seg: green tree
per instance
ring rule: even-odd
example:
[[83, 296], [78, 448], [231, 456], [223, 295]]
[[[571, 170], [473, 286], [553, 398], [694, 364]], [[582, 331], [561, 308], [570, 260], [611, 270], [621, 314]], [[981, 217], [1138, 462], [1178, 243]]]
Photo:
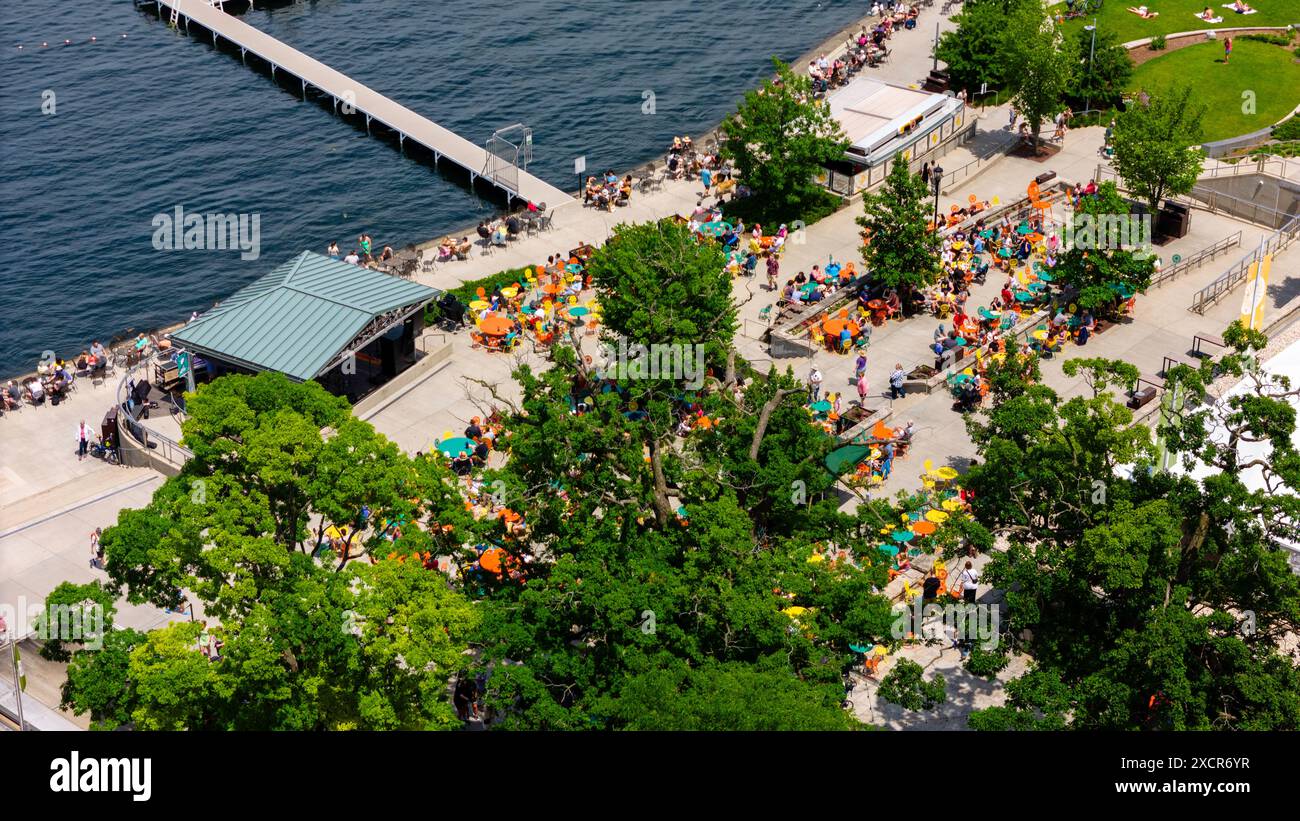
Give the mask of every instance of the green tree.
[[[469, 520], [451, 475], [437, 461], [406, 456], [315, 383], [294, 384], [277, 375], [227, 376], [201, 388], [189, 401], [190, 416], [183, 425], [184, 441], [195, 454], [178, 475], [164, 482], [144, 509], [125, 512], [102, 536], [114, 596], [124, 588], [129, 601], [173, 607], [190, 595], [202, 602], [225, 644], [217, 661], [201, 653], [198, 624], [173, 625], [111, 653], [77, 652], [64, 700], [105, 724], [127, 717], [141, 729], [435, 729], [457, 725], [445, 692], [450, 676], [469, 663], [463, 652], [478, 616], [467, 599], [447, 589], [446, 578], [418, 563], [381, 559], [391, 552], [453, 553], [485, 528]], [[321, 533], [331, 521], [351, 530], [341, 558], [313, 556]], [[126, 685], [115, 684], [128, 654]], [[399, 524], [405, 532], [395, 544], [388, 538]]]
[[719, 363], [725, 359], [738, 324], [730, 274], [726, 270], [725, 254], [717, 243], [698, 241], [685, 225], [665, 221], [616, 226], [610, 241], [597, 250], [587, 265], [599, 298], [605, 330], [604, 341], [614, 345], [621, 336], [631, 345], [704, 346], [709, 360]]
[[945, 33], [941, 36], [935, 55], [945, 63], [952, 87], [966, 90], [971, 95], [976, 94], [984, 83], [993, 89], [1008, 81], [1014, 72], [1014, 67], [1006, 61], [1008, 36], [1007, 19], [1022, 12], [1034, 0], [968, 0], [960, 12], [952, 17], [957, 29]]
[[[1045, 385], [1028, 385], [967, 423], [982, 458], [962, 479], [973, 494], [976, 517], [1009, 539], [1007, 551], [993, 554], [984, 577], [1005, 591], [1012, 633], [1030, 630], [1035, 670], [1008, 688], [1008, 706], [974, 713], [969, 724], [982, 729], [1078, 728], [1083, 729], [1294, 729], [1300, 726], [1300, 667], [1280, 650], [1284, 635], [1300, 626], [1300, 580], [1289, 569], [1277, 540], [1295, 540], [1300, 463], [1289, 440], [1296, 421], [1285, 383], [1268, 377], [1237, 402], [1211, 409], [1195, 401], [1162, 425], [1160, 434], [1188, 465], [1214, 471], [1203, 479], [1152, 471], [1151, 434], [1113, 394], [1136, 381], [1137, 370], [1123, 361], [1092, 359], [1066, 362], [1067, 375], [1084, 376], [1093, 394], [1063, 401]], [[1254, 491], [1245, 485], [1239, 450], [1261, 435], [1275, 446], [1272, 455], [1249, 462], [1266, 464], [1270, 485]], [[1235, 328], [1226, 333], [1236, 351], [1225, 359], [1228, 370], [1259, 374], [1252, 350], [1263, 344], [1261, 336]], [[1201, 395], [1212, 365], [1199, 372], [1185, 366], [1170, 373], [1194, 398]], [[1229, 439], [1210, 438], [1216, 412], [1228, 421]]]
[[1118, 104], [1132, 76], [1134, 64], [1115, 31], [1099, 28], [1094, 32], [1084, 28], [1079, 28], [1074, 43], [1077, 64], [1069, 90], [1069, 96], [1076, 105], [1088, 104], [1100, 108]]
[[809, 76], [792, 71], [788, 65], [773, 57], [777, 78], [746, 94], [736, 113], [724, 121], [721, 127], [726, 139], [721, 148], [722, 157], [733, 161], [742, 181], [752, 192], [752, 197], [761, 207], [761, 217], [766, 221], [787, 223], [806, 217], [830, 196], [813, 179], [825, 164], [843, 158], [848, 142], [838, 122], [832, 115], [828, 103], [814, 99]]
[[864, 196], [864, 215], [856, 220], [868, 233], [868, 239], [862, 247], [863, 260], [874, 281], [909, 294], [911, 289], [920, 290], [935, 281], [940, 271], [939, 255], [940, 237], [930, 227], [934, 213], [929, 204], [928, 189], [920, 176], [910, 173], [905, 162], [895, 162], [881, 189]]
[[72, 657], [67, 645], [78, 646], [98, 646], [112, 630], [116, 607], [114, 594], [98, 580], [87, 584], [77, 585], [70, 582], [60, 583], [47, 597], [33, 624], [33, 632], [42, 638], [40, 654], [43, 658], [65, 662]]
[[623, 685], [617, 698], [609, 701], [607, 723], [620, 729], [670, 731], [829, 731], [855, 728], [858, 724], [840, 705], [840, 690], [834, 685], [817, 685], [801, 681], [778, 667], [755, 667], [745, 664], [708, 662], [694, 670], [683, 664], [638, 675]]
[[[840, 675], [853, 658], [847, 644], [887, 636], [892, 618], [886, 601], [872, 590], [884, 584], [884, 569], [810, 562], [816, 543], [847, 544], [877, 530], [886, 514], [864, 504], [865, 521], [839, 513], [831, 478], [819, 464], [832, 442], [810, 425], [798, 399], [803, 391], [792, 375], [773, 373], [749, 383], [740, 396], [711, 383], [692, 397], [717, 424], [708, 431], [650, 449], [674, 416], [674, 397], [653, 397], [642, 419], [630, 416], [631, 403], [646, 395], [642, 384], [616, 379], [611, 390], [592, 393], [587, 413], [573, 414], [568, 401], [582, 377], [570, 351], [561, 348], [544, 374], [521, 368], [522, 408], [508, 420], [513, 450], [502, 476], [529, 514], [529, 540], [535, 553], [549, 560], [530, 564], [526, 579], [502, 581], [486, 600], [478, 641], [492, 667], [488, 701], [504, 729], [578, 729], [628, 727], [844, 727], [837, 717]], [[770, 692], [770, 702], [745, 715], [741, 708], [756, 687]], [[794, 606], [806, 608], [796, 619], [782, 611]]]
[[1011, 105], [1028, 121], [1035, 147], [1039, 146], [1039, 136], [1043, 122], [1048, 121], [1065, 108], [1065, 98], [1075, 68], [1071, 51], [1062, 47], [1060, 36], [1041, 5], [1032, 4], [1017, 10], [1007, 23], [1006, 58], [1010, 67], [1006, 81], [1014, 92]]
[[899, 659], [882, 681], [878, 691], [879, 697], [913, 711], [933, 709], [947, 700], [945, 678], [937, 674], [928, 682], [923, 679], [923, 671], [920, 665], [908, 659]]
[[1189, 193], [1199, 176], [1205, 153], [1196, 147], [1202, 138], [1202, 121], [1208, 107], [1194, 100], [1192, 86], [1182, 86], [1151, 96], [1148, 103], [1133, 102], [1117, 117], [1113, 134], [1115, 168], [1129, 190], [1147, 203], [1152, 213], [1157, 212], [1164, 197]]

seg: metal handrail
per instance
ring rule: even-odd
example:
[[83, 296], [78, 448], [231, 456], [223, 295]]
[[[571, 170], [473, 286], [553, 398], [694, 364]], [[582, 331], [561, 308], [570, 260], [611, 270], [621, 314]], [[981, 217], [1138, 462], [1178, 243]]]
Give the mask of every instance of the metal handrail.
[[1222, 275], [1194, 295], [1189, 310], [1202, 314], [1236, 286], [1245, 280], [1251, 265], [1263, 254], [1275, 254], [1284, 249], [1300, 235], [1300, 215], [1296, 215], [1284, 226], [1276, 231], [1265, 240], [1262, 249], [1256, 249], [1241, 259]]
[[1160, 274], [1152, 279], [1151, 284], [1158, 287], [1165, 282], [1169, 281], [1199, 265], [1207, 259], [1212, 259], [1227, 248], [1240, 244], [1243, 232], [1239, 230], [1232, 235], [1218, 241], [1190, 257], [1183, 259], [1169, 268], [1162, 270]]
[[[1207, 170], [1203, 169], [1202, 177], [1216, 178], [1218, 177], [1237, 176], [1244, 173], [1262, 173], [1285, 178], [1289, 165], [1288, 157], [1261, 157], [1253, 161], [1248, 162], [1228, 163], [1221, 162]], [[1267, 169], [1274, 164], [1279, 166], [1281, 172], [1275, 173]]]
[[1005, 156], [1008, 152], [1018, 141], [1020, 137], [1008, 133], [1008, 138], [1001, 140], [994, 150], [984, 156], [975, 159], [951, 172], [945, 172], [944, 181], [951, 183], [955, 183], [970, 176], [972, 170], [985, 164], [993, 162]]
[[160, 453], [161, 458], [174, 465], [181, 466], [194, 455], [191, 451], [168, 437], [144, 426], [130, 412], [125, 395], [126, 385], [138, 371], [147, 369], [154, 364], [158, 354], [155, 353], [147, 357], [143, 357], [136, 363], [128, 367], [119, 383], [116, 394], [116, 399], [119, 410], [117, 418], [119, 435], [127, 434], [146, 449]]

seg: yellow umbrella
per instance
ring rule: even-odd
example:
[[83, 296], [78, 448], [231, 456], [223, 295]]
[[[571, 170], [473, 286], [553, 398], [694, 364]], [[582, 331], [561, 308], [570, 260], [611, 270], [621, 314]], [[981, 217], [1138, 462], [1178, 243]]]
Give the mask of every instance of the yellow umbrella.
[[823, 555], [819, 553], [814, 553], [807, 559], [807, 563], [815, 564], [825, 561], [825, 559]]
[[808, 611], [808, 608], [800, 606], [791, 606], [781, 611], [792, 619], [796, 618]]
[[931, 510], [926, 513], [926, 519], [935, 523], [941, 523], [945, 521], [949, 518], [949, 514], [939, 510]]
[[958, 510], [961, 506], [961, 503], [957, 498], [944, 500], [941, 505], [944, 510], [951, 512]]

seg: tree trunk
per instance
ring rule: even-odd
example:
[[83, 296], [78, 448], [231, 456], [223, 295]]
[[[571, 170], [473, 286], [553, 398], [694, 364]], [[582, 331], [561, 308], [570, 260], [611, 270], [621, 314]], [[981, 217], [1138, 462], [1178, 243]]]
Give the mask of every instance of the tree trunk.
[[734, 347], [729, 347], [727, 352], [726, 367], [724, 379], [724, 385], [729, 388], [736, 383], [736, 370], [735, 365], [736, 351]]
[[751, 460], [756, 460], [758, 455], [762, 440], [765, 434], [771, 415], [787, 395], [799, 392], [799, 389], [779, 389], [776, 393], [766, 402], [760, 412], [757, 426], [752, 439], [749, 455]]
[[650, 457], [654, 487], [654, 502], [656, 518], [661, 529], [666, 529], [673, 521], [674, 515], [668, 500], [668, 490], [663, 471], [660, 447], [657, 439], [651, 438], [649, 445]]

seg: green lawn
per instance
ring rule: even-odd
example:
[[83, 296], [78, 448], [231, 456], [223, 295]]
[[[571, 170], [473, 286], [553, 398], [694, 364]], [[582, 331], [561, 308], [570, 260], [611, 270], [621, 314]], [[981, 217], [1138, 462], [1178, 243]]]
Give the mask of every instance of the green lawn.
[[[1122, 43], [1158, 35], [1178, 32], [1241, 27], [1262, 27], [1300, 24], [1300, 3], [1295, 0], [1244, 0], [1258, 12], [1250, 15], [1241, 15], [1220, 6], [1233, 0], [1105, 0], [1101, 11], [1097, 13], [1098, 28], [1117, 32]], [[1203, 11], [1207, 4], [1224, 22], [1217, 24], [1210, 24], [1194, 18]], [[1126, 10], [1130, 6], [1142, 6], [1160, 14], [1156, 19], [1145, 20]], [[1092, 22], [1092, 18], [1068, 20], [1063, 28], [1069, 35], [1082, 26]], [[1065, 5], [1063, 1], [1051, 7], [1052, 14], [1064, 13]]]
[[[1209, 107], [1204, 120], [1204, 140], [1211, 141], [1240, 135], [1264, 128], [1280, 120], [1300, 102], [1300, 64], [1296, 64], [1290, 49], [1253, 41], [1234, 39], [1231, 62], [1224, 65], [1222, 42], [1208, 42], [1176, 50], [1137, 67], [1130, 85], [1132, 90], [1145, 90], [1153, 94], [1177, 84], [1192, 84], [1196, 91], [1195, 98]], [[1254, 91], [1254, 114], [1243, 113], [1245, 91]]]

